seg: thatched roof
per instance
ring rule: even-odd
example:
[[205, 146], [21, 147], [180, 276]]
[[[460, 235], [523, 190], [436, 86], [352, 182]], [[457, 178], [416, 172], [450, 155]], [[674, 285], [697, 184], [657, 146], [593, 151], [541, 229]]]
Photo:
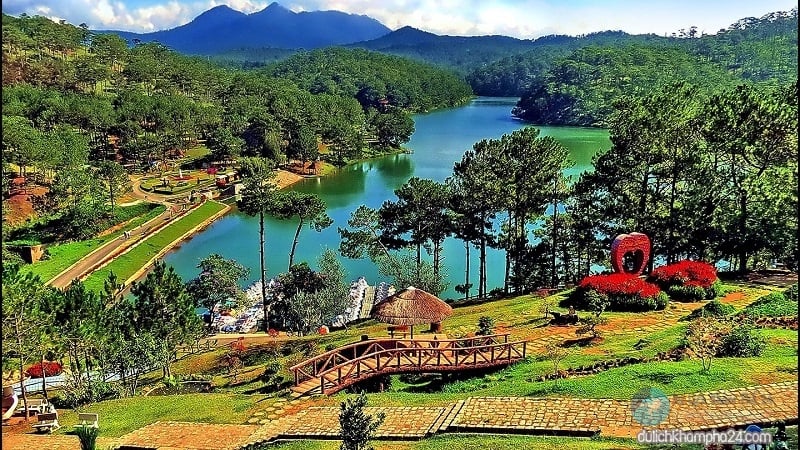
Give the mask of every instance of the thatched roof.
[[371, 315], [375, 319], [381, 322], [397, 325], [411, 325], [440, 322], [452, 314], [452, 308], [446, 303], [437, 297], [423, 290], [411, 286], [394, 294], [374, 306]]

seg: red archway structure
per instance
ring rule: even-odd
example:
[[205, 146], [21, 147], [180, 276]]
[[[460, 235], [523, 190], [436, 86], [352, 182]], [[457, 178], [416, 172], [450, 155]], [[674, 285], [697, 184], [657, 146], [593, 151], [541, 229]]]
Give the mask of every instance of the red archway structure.
[[[621, 234], [616, 237], [611, 246], [611, 262], [614, 272], [621, 273], [626, 273], [638, 275], [642, 274], [649, 260], [651, 244], [650, 239], [643, 233], [634, 232], [629, 234]], [[632, 270], [626, 270], [625, 263], [625, 258], [628, 254], [633, 260], [633, 266]]]

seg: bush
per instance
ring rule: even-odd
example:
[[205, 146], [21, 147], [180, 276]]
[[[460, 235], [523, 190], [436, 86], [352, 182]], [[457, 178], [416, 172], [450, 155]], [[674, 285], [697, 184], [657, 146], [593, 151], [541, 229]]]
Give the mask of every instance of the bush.
[[81, 450], [95, 450], [96, 446], [96, 442], [99, 432], [98, 428], [86, 426], [76, 428], [76, 433], [79, 439]]
[[651, 273], [649, 281], [655, 283], [668, 293], [670, 297], [676, 300], [690, 301], [709, 300], [714, 298], [721, 294], [721, 284], [718, 279], [715, 267], [708, 263], [697, 261], [684, 260], [679, 262], [657, 268]]
[[567, 299], [566, 304], [585, 310], [592, 309], [592, 303], [600, 300], [597, 296], [605, 296], [609, 304], [607, 310], [618, 311], [631, 311], [635, 312], [664, 309], [669, 299], [656, 285], [649, 283], [635, 275], [614, 273], [614, 274], [587, 276]]
[[718, 352], [717, 356], [735, 357], [752, 357], [759, 356], [762, 352], [766, 344], [765, 340], [761, 335], [757, 334], [751, 326], [746, 325], [735, 328], [722, 338], [722, 344]]
[[494, 321], [491, 317], [487, 316], [480, 316], [478, 323], [478, 330], [475, 335], [481, 335], [485, 336], [492, 335], [494, 331]]
[[747, 306], [742, 312], [745, 315], [752, 318], [763, 317], [772, 317], [797, 316], [798, 312], [798, 306], [797, 302], [786, 298], [782, 292], [773, 292], [760, 298], [755, 302]]
[[38, 362], [32, 365], [25, 370], [25, 373], [29, 376], [33, 378], [42, 378], [44, 373], [47, 376], [53, 376], [60, 375], [63, 371], [61, 364], [57, 362], [53, 362], [45, 361], [44, 363]]
[[732, 314], [737, 310], [734, 306], [722, 303], [717, 300], [713, 300], [702, 307], [695, 309], [692, 313], [687, 316], [687, 319], [694, 319], [700, 317], [712, 317], [721, 318]]

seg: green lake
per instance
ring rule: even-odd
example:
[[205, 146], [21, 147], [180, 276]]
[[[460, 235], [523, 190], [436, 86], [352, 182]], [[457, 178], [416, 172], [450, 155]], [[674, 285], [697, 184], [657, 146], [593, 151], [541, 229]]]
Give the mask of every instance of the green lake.
[[[338, 249], [340, 238], [336, 228], [345, 226], [352, 211], [361, 205], [377, 208], [387, 199], [396, 200], [393, 191], [414, 176], [442, 181], [452, 173], [453, 164], [478, 140], [498, 137], [528, 125], [510, 116], [517, 98], [478, 97], [465, 106], [414, 116], [416, 130], [406, 146], [414, 153], [385, 156], [345, 167], [334, 174], [323, 178], [306, 179], [290, 187], [299, 191], [317, 193], [326, 203], [334, 225], [319, 233], [305, 227], [300, 236], [295, 258], [295, 262], [306, 261], [315, 267], [317, 258], [325, 248]], [[259, 278], [258, 219], [236, 212], [225, 216], [166, 256], [165, 260], [187, 281], [200, 272], [196, 267], [201, 259], [215, 252], [251, 268], [249, 283]], [[607, 130], [569, 127], [540, 127], [541, 134], [555, 137], [569, 149], [575, 165], [567, 173], [574, 175], [591, 168], [592, 155], [611, 146]], [[267, 271], [269, 278], [287, 270], [288, 256], [297, 222], [267, 219], [266, 228]], [[441, 298], [459, 298], [452, 286], [464, 282], [465, 255], [463, 243], [452, 238], [445, 242], [443, 264], [451, 285]], [[370, 285], [389, 280], [379, 275], [375, 266], [368, 260], [341, 259], [351, 279], [364, 276]], [[504, 259], [502, 251], [491, 250], [488, 255], [488, 288], [502, 286]], [[471, 282], [477, 284], [478, 251], [473, 251]]]

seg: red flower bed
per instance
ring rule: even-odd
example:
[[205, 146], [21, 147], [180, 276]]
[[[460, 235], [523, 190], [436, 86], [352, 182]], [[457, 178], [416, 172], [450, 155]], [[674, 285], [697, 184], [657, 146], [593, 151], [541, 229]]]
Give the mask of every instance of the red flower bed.
[[585, 277], [568, 300], [575, 307], [584, 309], [589, 308], [591, 293], [595, 292], [608, 298], [609, 303], [608, 309], [616, 311], [642, 311], [657, 310], [665, 308], [668, 300], [666, 296], [657, 285], [649, 283], [633, 274], [621, 273], [604, 274]]
[[61, 374], [63, 369], [60, 363], [56, 362], [50, 362], [46, 361], [43, 363], [36, 363], [27, 368], [25, 372], [29, 376], [33, 378], [42, 378], [44, 372], [48, 376], [53, 376]]
[[685, 260], [657, 268], [651, 273], [651, 278], [657, 283], [663, 286], [669, 285], [692, 286], [698, 286], [705, 289], [710, 288], [717, 279], [717, 272], [713, 265], [704, 262], [696, 261]]
[[659, 294], [660, 290], [658, 286], [647, 282], [635, 275], [622, 273], [614, 273], [603, 275], [596, 275], [585, 277], [581, 282], [579, 287], [586, 290], [591, 289], [605, 295], [622, 295], [639, 296], [643, 298], [653, 297]]

